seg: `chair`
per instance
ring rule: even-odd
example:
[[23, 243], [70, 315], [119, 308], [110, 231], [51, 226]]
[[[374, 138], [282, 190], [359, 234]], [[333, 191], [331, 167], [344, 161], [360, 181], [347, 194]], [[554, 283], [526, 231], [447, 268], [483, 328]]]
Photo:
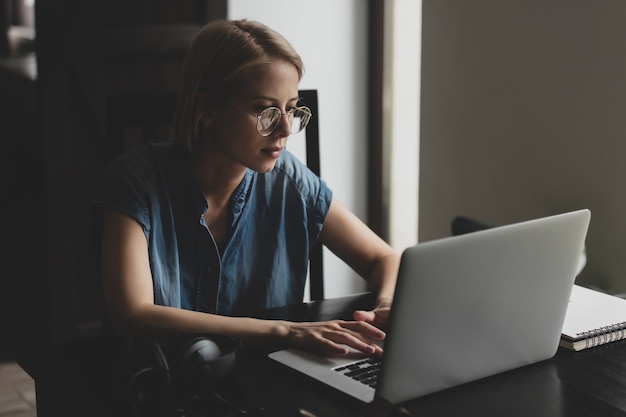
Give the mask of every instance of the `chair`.
[[173, 92], [161, 92], [159, 93], [130, 93], [109, 95], [106, 100], [106, 111], [107, 139], [102, 152], [106, 159], [105, 164], [120, 155], [136, 146], [149, 142], [157, 142], [174, 138], [174, 119], [177, 102], [177, 94]]
[[452, 219], [451, 225], [451, 231], [454, 236], [473, 232], [488, 229], [494, 227], [494, 225], [488, 224], [468, 217], [462, 216], [457, 216]]
[[[102, 154], [106, 159], [105, 163], [135, 146], [149, 141], [156, 142], [174, 137], [173, 127], [177, 98], [175, 93], [164, 92], [147, 94], [120, 94], [112, 95], [107, 98], [107, 142]], [[320, 175], [319, 126], [318, 98], [317, 90], [299, 90], [301, 102], [312, 110], [312, 117], [305, 130], [306, 152], [306, 164], [315, 174]], [[319, 300], [324, 298], [323, 258], [323, 247], [318, 244], [311, 251], [309, 268], [310, 300]]]
[[[321, 176], [320, 163], [319, 136], [319, 111], [317, 90], [300, 90], [299, 94], [303, 105], [308, 106], [312, 111], [312, 116], [310, 121], [306, 128], [305, 134], [306, 146], [306, 164], [316, 175]], [[311, 301], [324, 299], [323, 246], [319, 244], [312, 248], [310, 256], [309, 271], [310, 297]]]

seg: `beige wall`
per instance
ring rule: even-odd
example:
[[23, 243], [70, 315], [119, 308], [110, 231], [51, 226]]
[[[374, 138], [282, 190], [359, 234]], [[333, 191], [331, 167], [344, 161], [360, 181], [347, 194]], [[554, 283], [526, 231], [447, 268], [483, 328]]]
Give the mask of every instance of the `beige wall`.
[[595, 284], [610, 291], [626, 292], [626, 24], [626, 2], [622, 0], [423, 0], [422, 84], [420, 162], [420, 242], [448, 235], [450, 220], [457, 214], [468, 215], [487, 222], [502, 224], [584, 207], [592, 210], [592, 220], [587, 241], [587, 267], [577, 282]]

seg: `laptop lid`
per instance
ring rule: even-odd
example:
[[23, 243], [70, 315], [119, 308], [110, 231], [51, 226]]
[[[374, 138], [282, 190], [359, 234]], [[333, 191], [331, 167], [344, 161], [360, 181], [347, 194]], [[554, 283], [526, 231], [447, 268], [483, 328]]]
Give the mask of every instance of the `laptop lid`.
[[556, 352], [571, 290], [573, 285], [590, 218], [588, 209], [563, 214], [419, 244], [403, 252], [377, 390], [356, 387], [332, 369], [344, 361], [294, 349], [272, 353], [270, 357], [366, 402], [377, 396], [394, 404], [552, 357]]

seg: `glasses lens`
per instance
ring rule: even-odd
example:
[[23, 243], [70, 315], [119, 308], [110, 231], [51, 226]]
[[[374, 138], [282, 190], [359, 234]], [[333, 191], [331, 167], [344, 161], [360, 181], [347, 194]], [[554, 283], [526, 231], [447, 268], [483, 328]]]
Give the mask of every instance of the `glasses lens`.
[[296, 134], [303, 130], [308, 124], [312, 115], [311, 111], [308, 107], [302, 106], [294, 109], [293, 112], [293, 119], [291, 127], [291, 134]]
[[270, 135], [278, 125], [280, 121], [281, 115], [282, 115], [280, 109], [273, 107], [269, 107], [262, 111], [260, 115], [258, 116], [257, 127], [259, 134], [266, 136]]

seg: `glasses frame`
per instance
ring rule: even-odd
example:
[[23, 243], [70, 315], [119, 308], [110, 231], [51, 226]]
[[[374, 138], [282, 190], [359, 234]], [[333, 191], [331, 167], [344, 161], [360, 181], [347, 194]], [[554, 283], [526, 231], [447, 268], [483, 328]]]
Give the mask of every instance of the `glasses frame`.
[[[281, 109], [275, 106], [270, 106], [266, 108], [260, 113], [255, 113], [243, 108], [240, 106], [229, 101], [222, 97], [218, 97], [219, 100], [227, 104], [229, 104], [237, 108], [242, 111], [254, 116], [257, 118], [256, 127], [258, 134], [264, 137], [270, 136], [275, 131], [279, 124], [278, 122], [282, 117], [289, 116], [291, 117], [290, 124], [290, 135], [299, 133], [304, 130], [310, 121], [312, 116], [312, 112], [310, 108], [306, 106], [297, 106], [289, 110], [284, 114]], [[267, 129], [263, 129], [261, 125], [261, 118], [266, 111], [278, 112], [280, 114], [280, 118], [276, 121], [269, 131]], [[299, 111], [305, 113], [307, 116], [304, 123], [301, 123], [299, 129], [296, 131], [292, 131], [294, 116], [295, 111]]]

